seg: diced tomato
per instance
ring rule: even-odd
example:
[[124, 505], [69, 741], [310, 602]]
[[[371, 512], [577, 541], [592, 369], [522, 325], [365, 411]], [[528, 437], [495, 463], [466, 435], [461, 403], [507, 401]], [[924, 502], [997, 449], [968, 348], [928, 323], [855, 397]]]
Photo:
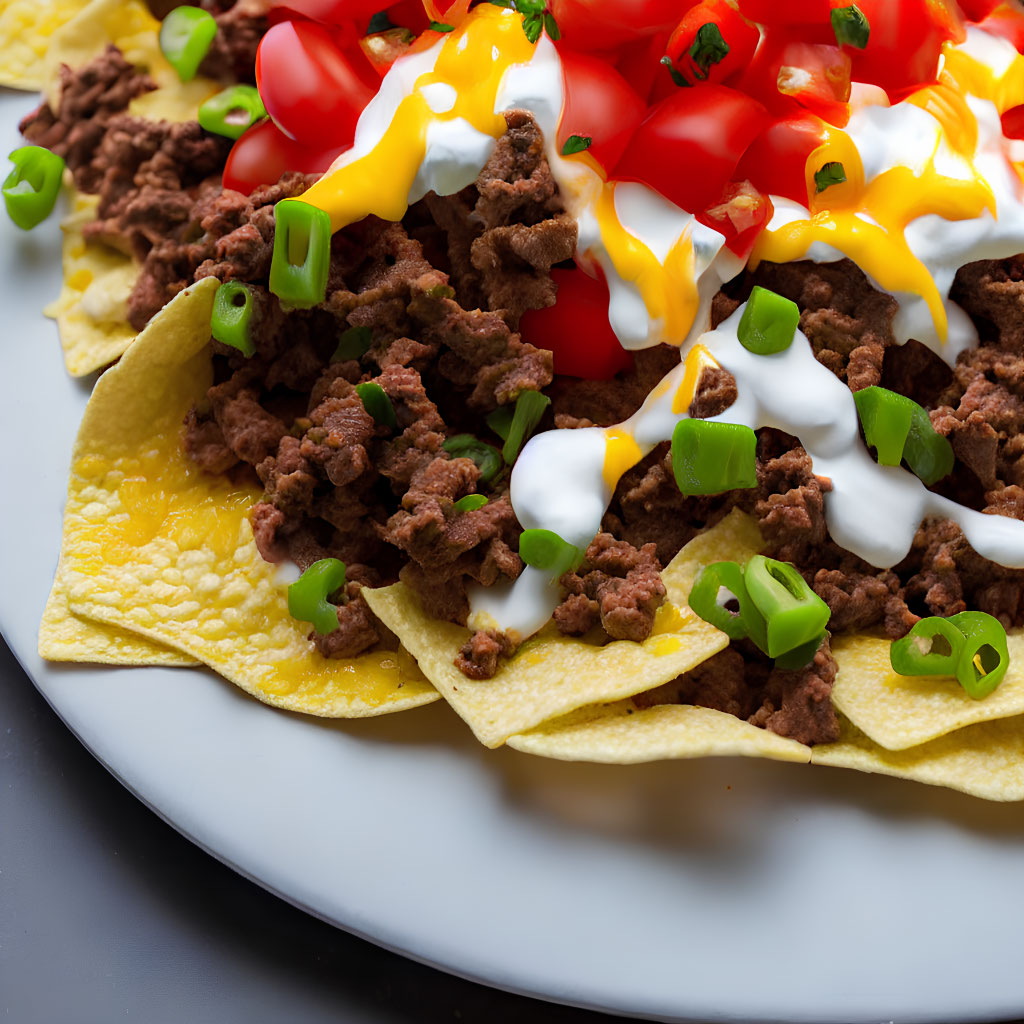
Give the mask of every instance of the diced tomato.
[[608, 321], [609, 292], [603, 277], [593, 278], [579, 268], [564, 269], [556, 267], [551, 269], [551, 276], [558, 289], [556, 303], [552, 307], [524, 312], [520, 322], [520, 332], [523, 339], [533, 345], [553, 351], [555, 373], [590, 379], [606, 380], [633, 365], [632, 355], [623, 349]]
[[294, 14], [329, 25], [343, 25], [351, 22], [359, 25], [361, 31], [365, 31], [365, 27], [376, 12], [382, 9], [380, 0], [269, 0], [270, 13], [275, 21], [283, 17], [287, 18]]
[[680, 89], [653, 107], [636, 131], [613, 173], [616, 178], [643, 182], [689, 212], [700, 212], [718, 201], [738, 162], [750, 144], [769, 124], [769, 116], [761, 104], [736, 90], [722, 85], [706, 84], [698, 89]]
[[1024, 52], [1024, 9], [1003, 2], [979, 22], [979, 27], [989, 33], [1006, 39], [1012, 43], [1019, 52]]
[[565, 102], [558, 132], [559, 148], [571, 134], [592, 137], [590, 153], [606, 170], [615, 166], [633, 133], [646, 114], [646, 103], [622, 76], [605, 62], [591, 56], [563, 49], [560, 53], [565, 84]]
[[868, 20], [870, 27], [869, 40], [864, 50], [847, 47], [853, 63], [852, 80], [879, 85], [896, 101], [921, 85], [934, 81], [937, 75], [942, 44], [948, 40], [957, 40], [963, 38], [963, 28], [954, 5], [938, 0], [858, 0], [858, 5]]
[[358, 117], [375, 92], [361, 77], [359, 66], [340, 50], [326, 27], [310, 21], [295, 20], [281, 22], [271, 27], [260, 42], [256, 59], [256, 77], [260, 95], [269, 114], [283, 132], [308, 145], [321, 148], [351, 145]]
[[773, 215], [773, 206], [769, 197], [754, 187], [749, 180], [728, 183], [719, 202], [708, 208], [700, 217], [702, 222], [718, 231], [725, 236], [727, 245], [732, 251], [745, 260], [750, 254], [757, 236]]
[[708, 67], [706, 80], [712, 82], [726, 82], [748, 66], [757, 48], [760, 38], [759, 30], [724, 0], [703, 0], [687, 13], [672, 32], [665, 52], [671, 59], [679, 72], [693, 85], [702, 80], [703, 73], [689, 54], [700, 29], [707, 24], [715, 25], [729, 51], [724, 58]]
[[771, 125], [754, 140], [740, 160], [735, 173], [736, 179], [748, 179], [763, 193], [782, 196], [806, 205], [808, 200], [805, 174], [806, 162], [811, 153], [823, 143], [824, 126], [820, 119], [807, 112], [794, 117], [778, 121]]
[[550, 0], [549, 6], [556, 20], [566, 45], [578, 50], [593, 51], [612, 51], [624, 43], [651, 35], [661, 30], [671, 30], [685, 11], [693, 5], [694, 0]]
[[667, 69], [660, 62], [665, 53], [670, 33], [664, 30], [649, 37], [633, 40], [620, 47], [614, 59], [616, 69], [635, 91], [649, 103], [655, 102], [675, 89]]
[[826, 0], [739, 0], [738, 6], [741, 13], [748, 19], [766, 26], [789, 26], [815, 24], [829, 24], [831, 7], [838, 5]]
[[249, 194], [258, 186], [276, 183], [285, 171], [294, 171], [311, 174], [324, 172], [349, 145], [323, 148], [307, 146], [288, 137], [271, 120], [265, 120], [248, 129], [234, 144], [227, 159], [223, 177], [225, 187]]
[[851, 88], [851, 59], [840, 46], [818, 43], [791, 42], [782, 48], [776, 80], [777, 92], [793, 99], [803, 107], [839, 127], [844, 127], [849, 118], [848, 104]]
[[1007, 138], [1024, 139], [1024, 105], [1018, 105], [1002, 113], [1001, 120], [1003, 133]]
[[380, 77], [383, 78], [394, 62], [409, 52], [417, 37], [408, 29], [400, 27], [364, 36], [359, 42], [360, 49]]

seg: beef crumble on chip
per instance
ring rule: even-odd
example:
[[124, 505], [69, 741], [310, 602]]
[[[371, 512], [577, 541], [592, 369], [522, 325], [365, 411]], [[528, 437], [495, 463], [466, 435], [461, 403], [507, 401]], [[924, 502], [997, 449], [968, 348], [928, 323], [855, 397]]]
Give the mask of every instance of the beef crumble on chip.
[[[948, 10], [935, 35], [935, 81], [895, 81], [851, 25], [897, 15], [835, 6], [827, 57], [854, 88], [819, 96], [806, 81], [734, 60], [751, 38], [799, 37], [800, 27], [764, 25], [712, 0], [697, 4], [667, 44], [673, 73], [645, 86], [559, 46], [553, 18], [490, 5], [453, 9], [427, 26], [379, 28], [331, 62], [365, 54], [386, 76], [352, 136], [360, 87], [334, 99], [329, 130], [275, 86], [293, 39], [324, 42], [323, 25], [283, 18], [268, 33], [263, 4], [209, 4], [179, 18], [196, 27], [158, 50], [76, 29], [123, 5], [95, 0], [55, 36], [48, 62], [67, 52], [58, 91], [21, 126], [27, 139], [64, 158], [77, 192], [65, 250], [65, 290], [56, 307], [71, 372], [87, 372], [127, 354], [98, 384], [76, 445], [61, 563], [40, 639], [44, 655], [59, 659], [203, 661], [271, 704], [328, 715], [377, 714], [445, 697], [482, 741], [560, 757], [623, 761], [725, 752], [836, 764], [922, 779], [996, 799], [1022, 799], [1022, 584], [1020, 355], [1024, 213], [1011, 135], [1020, 57], [981, 12]], [[695, 141], [700, 174], [686, 175], [665, 127], [714, 111], [730, 156], [715, 172]], [[799, 160], [770, 159], [787, 131], [799, 136]], [[227, 85], [231, 81], [259, 80], [259, 99]], [[587, 112], [583, 89], [596, 90], [606, 108]], [[247, 109], [251, 127], [236, 133], [228, 116]], [[167, 61], [188, 83], [168, 81]]]

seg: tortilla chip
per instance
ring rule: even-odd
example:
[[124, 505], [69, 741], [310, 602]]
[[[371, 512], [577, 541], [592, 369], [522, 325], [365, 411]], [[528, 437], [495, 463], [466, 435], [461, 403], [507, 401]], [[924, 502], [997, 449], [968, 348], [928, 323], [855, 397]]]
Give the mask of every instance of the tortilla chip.
[[460, 647], [472, 635], [469, 629], [427, 617], [414, 593], [402, 584], [363, 593], [373, 612], [400, 638], [426, 675], [486, 746], [498, 746], [510, 737], [582, 706], [617, 700], [655, 687], [695, 667], [728, 645], [727, 636], [694, 614], [685, 601], [700, 566], [723, 557], [746, 558], [755, 553], [761, 538], [751, 520], [736, 511], [707, 533], [698, 536], [679, 553], [662, 574], [667, 590], [666, 604], [659, 610], [653, 634], [644, 642], [612, 641], [603, 646], [561, 634], [552, 623], [523, 644], [491, 680], [469, 680], [453, 664]]
[[880, 637], [860, 635], [835, 635], [831, 643], [838, 666], [832, 697], [836, 708], [873, 741], [890, 750], [898, 751], [921, 744], [976, 723], [1024, 714], [1024, 633], [1008, 636], [1010, 663], [1007, 673], [999, 687], [984, 699], [976, 700], [970, 697], [953, 677], [908, 677], [899, 675], [890, 668], [889, 653], [891, 641]]
[[61, 587], [59, 576], [47, 602], [40, 628], [39, 651], [41, 656], [50, 661], [139, 666], [158, 665], [176, 667], [196, 666], [200, 663], [197, 659], [112, 626], [90, 621], [72, 614], [67, 604], [67, 595]]
[[83, 376], [117, 361], [133, 340], [136, 333], [127, 321], [127, 302], [138, 275], [138, 268], [131, 257], [97, 241], [85, 241], [82, 227], [94, 219], [99, 197], [77, 194], [72, 199], [72, 212], [62, 221], [63, 241], [63, 282], [60, 296], [45, 309], [46, 316], [56, 319], [67, 371], [74, 376]]
[[72, 614], [124, 629], [197, 658], [260, 699], [275, 706], [330, 717], [362, 717], [413, 707], [438, 699], [405, 651], [380, 651], [349, 659], [323, 659], [307, 638], [309, 627], [288, 616], [286, 590], [275, 568], [259, 557], [247, 513], [260, 491], [200, 471], [180, 451], [181, 420], [193, 403], [203, 398], [212, 378], [208, 325], [217, 281], [208, 278], [179, 295], [153, 320], [116, 366], [100, 377], [86, 410], [73, 453], [62, 553], [54, 591], [65, 594]]
[[80, 67], [99, 54], [112, 42], [130, 63], [147, 71], [158, 90], [136, 98], [129, 107], [129, 113], [142, 117], [175, 121], [195, 120], [199, 105], [222, 88], [215, 81], [199, 76], [184, 84], [160, 50], [158, 38], [160, 23], [150, 12], [143, 0], [92, 0], [73, 17], [52, 34], [44, 59], [43, 76], [44, 98], [54, 110], [59, 104], [60, 68], [63, 63], [74, 69]]
[[1018, 716], [973, 725], [907, 750], [891, 751], [877, 745], [847, 720], [841, 718], [841, 738], [836, 744], [814, 746], [811, 752], [811, 763], [856, 769], [864, 772], [884, 774], [957, 790], [967, 794], [995, 801], [1018, 801], [1024, 799], [1024, 717]]
[[709, 756], [747, 756], [806, 763], [811, 759], [811, 748], [752, 725], [727, 713], [690, 705], [665, 705], [636, 709], [631, 699], [612, 704], [583, 709], [507, 739], [508, 746], [520, 751], [562, 760], [625, 764]]
[[0, 7], [0, 86], [35, 91], [41, 90], [45, 83], [45, 55], [54, 32], [80, 12], [87, 5], [87, 0], [6, 0]]

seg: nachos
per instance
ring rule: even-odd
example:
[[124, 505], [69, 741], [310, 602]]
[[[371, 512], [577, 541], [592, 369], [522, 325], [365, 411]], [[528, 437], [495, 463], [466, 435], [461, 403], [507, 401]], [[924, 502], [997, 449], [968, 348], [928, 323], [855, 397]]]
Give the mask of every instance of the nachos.
[[[74, 187], [59, 323], [73, 373], [122, 359], [99, 380], [75, 449], [62, 559], [40, 641], [47, 657], [202, 661], [270, 703], [326, 715], [377, 714], [444, 697], [484, 742], [551, 756], [623, 762], [722, 753], [851, 766], [947, 785], [993, 799], [1024, 798], [1021, 568], [1024, 564], [1019, 378], [1024, 236], [1018, 110], [1024, 100], [1023, 15], [1006, 4], [800, 2], [779, 11], [753, 0], [652, 8], [629, 26], [565, 2], [375, 11], [339, 4], [214, 4], [176, 9], [144, 32], [97, 45], [74, 33], [44, 106], [22, 124], [26, 139], [64, 160]], [[93, 27], [113, 5], [97, 0], [77, 16]]]

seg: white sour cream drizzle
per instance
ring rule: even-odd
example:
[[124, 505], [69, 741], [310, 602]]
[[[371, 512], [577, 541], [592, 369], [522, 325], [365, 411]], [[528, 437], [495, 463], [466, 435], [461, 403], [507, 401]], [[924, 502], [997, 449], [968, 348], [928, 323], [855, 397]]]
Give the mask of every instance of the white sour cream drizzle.
[[[745, 351], [735, 335], [740, 311], [700, 341], [737, 380], [738, 401], [718, 419], [756, 427], [773, 426], [799, 437], [813, 461], [815, 472], [832, 480], [832, 491], [825, 496], [827, 525], [835, 541], [878, 567], [890, 567], [906, 555], [921, 519], [934, 515], [958, 522], [975, 551], [1002, 565], [1024, 568], [1024, 523], [1006, 517], [984, 515], [930, 493], [916, 477], [900, 468], [878, 466], [860, 440], [855, 402], [848, 388], [816, 361], [805, 337], [799, 332], [788, 351], [764, 358]], [[917, 294], [895, 292], [900, 308], [893, 328], [899, 342], [916, 337], [952, 364], [960, 352], [978, 341], [972, 323], [947, 297], [957, 268], [973, 260], [1005, 257], [1024, 250], [1024, 208], [1021, 182], [1011, 162], [1021, 158], [1020, 146], [1005, 140], [995, 104], [970, 95], [965, 100], [978, 125], [977, 147], [969, 163], [949, 147], [938, 119], [913, 104], [878, 105], [876, 93], [859, 86], [847, 133], [860, 154], [867, 180], [896, 165], [915, 169], [934, 156], [936, 171], [952, 178], [981, 177], [992, 190], [997, 213], [953, 221], [932, 213], [915, 218], [905, 227], [907, 246], [933, 276], [949, 319], [948, 337], [941, 341], [926, 302]], [[505, 71], [493, 110], [530, 109], [543, 133], [546, 155], [566, 207], [578, 223], [578, 260], [583, 266], [599, 264], [610, 292], [609, 320], [624, 348], [639, 349], [665, 340], [665, 324], [652, 315], [638, 285], [618, 273], [598, 210], [605, 180], [584, 160], [563, 158], [556, 146], [564, 93], [561, 65], [555, 46], [543, 35], [528, 60]], [[551, 529], [578, 547], [585, 547], [597, 532], [612, 494], [603, 474], [609, 441], [604, 428], [547, 431], [532, 438], [519, 455], [511, 480], [511, 500], [523, 528]], [[743, 267], [718, 234], [644, 185], [620, 182], [613, 191], [614, 219], [663, 264], [682, 238], [692, 243], [696, 314], [686, 336], [668, 338], [685, 352], [707, 326], [711, 297]], [[459, 117], [428, 125], [426, 152], [407, 198], [411, 204], [431, 190], [446, 196], [472, 183], [493, 151], [495, 141]], [[559, 600], [558, 585], [542, 572], [527, 566], [515, 584], [470, 588], [471, 626], [496, 626], [527, 637], [546, 623]], [[359, 120], [353, 148], [335, 162], [334, 170], [371, 151], [387, 133], [400, 103], [436, 65], [444, 39], [430, 49], [397, 61]], [[672, 403], [686, 370], [682, 362], [621, 428], [645, 453], [668, 437], [685, 412], [673, 413]], [[1016, 56], [1012, 45], [971, 29], [962, 49], [999, 74]], [[771, 230], [812, 216], [806, 207], [775, 196]], [[425, 102], [438, 115], [454, 109], [453, 91], [436, 82], [422, 87]], [[820, 262], [842, 259], [841, 250], [816, 240], [806, 256]]]

